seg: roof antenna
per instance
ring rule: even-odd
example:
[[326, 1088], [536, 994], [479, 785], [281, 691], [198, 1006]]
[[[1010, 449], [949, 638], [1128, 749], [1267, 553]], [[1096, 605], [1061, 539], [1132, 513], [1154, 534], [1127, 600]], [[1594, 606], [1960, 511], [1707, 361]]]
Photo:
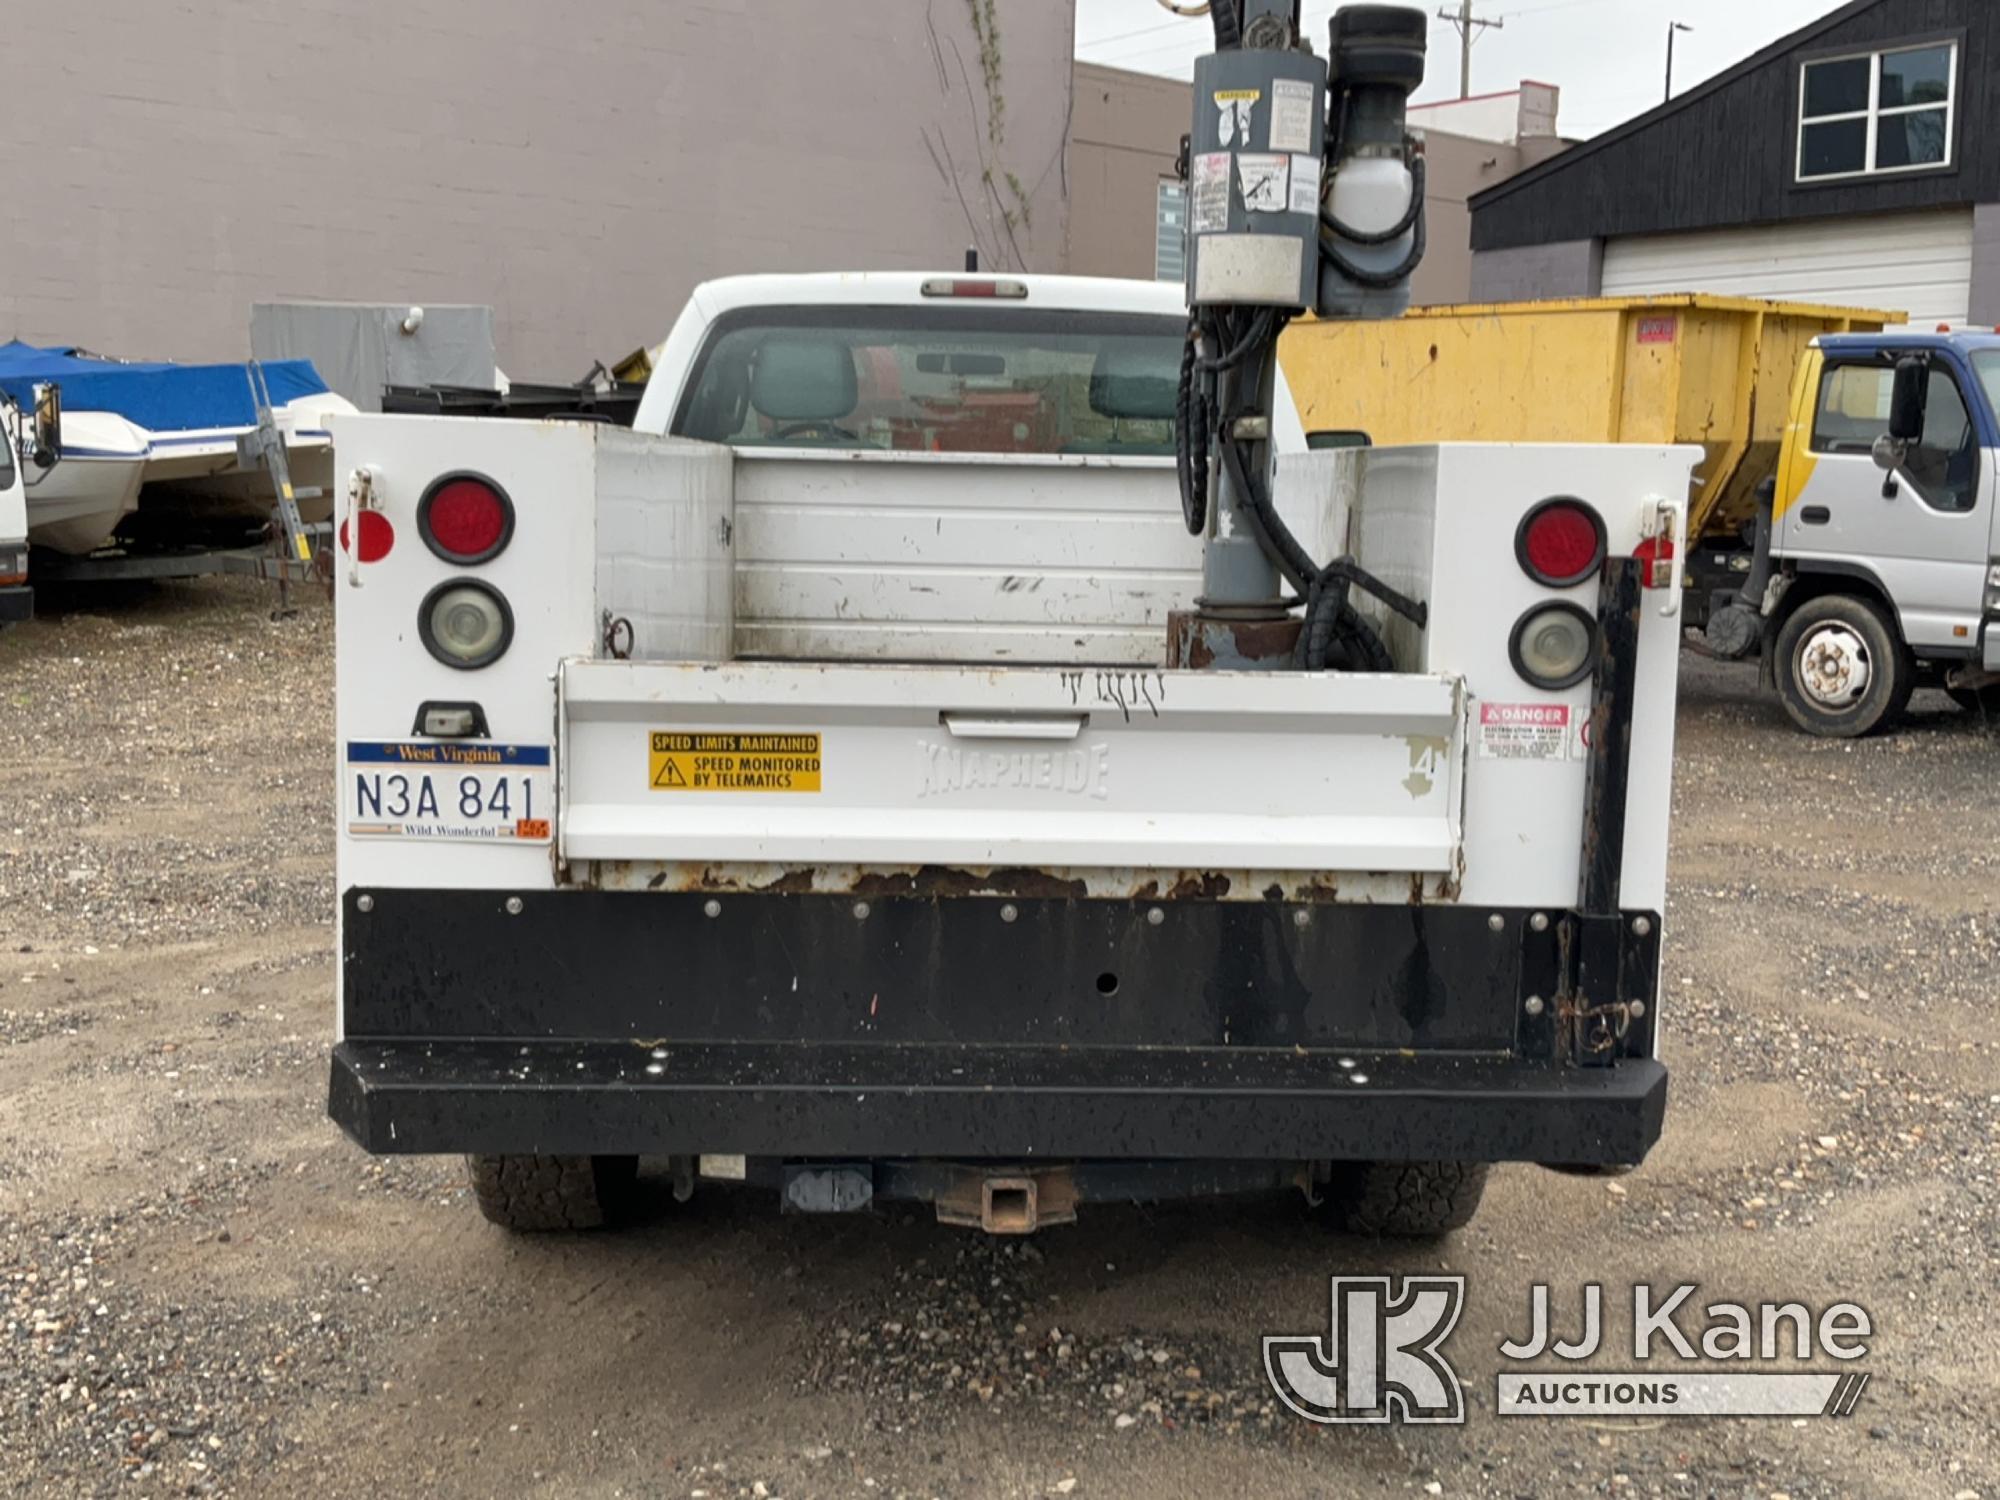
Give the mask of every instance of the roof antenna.
[[976, 247], [968, 247], [965, 252], [965, 259], [964, 268], [967, 273], [975, 273], [979, 270], [978, 257], [978, 251]]

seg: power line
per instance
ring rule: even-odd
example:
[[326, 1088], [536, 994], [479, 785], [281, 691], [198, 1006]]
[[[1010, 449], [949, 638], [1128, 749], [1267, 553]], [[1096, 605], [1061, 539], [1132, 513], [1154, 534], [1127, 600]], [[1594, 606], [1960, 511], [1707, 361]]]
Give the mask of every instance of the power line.
[[1190, 23], [1181, 19], [1176, 19], [1105, 36], [1086, 39], [1079, 38], [1075, 44], [1079, 47], [1094, 47], [1173, 29], [1177, 30]]
[[[1122, 52], [1109, 57], [1093, 59], [1102, 65], [1111, 66], [1123, 66], [1130, 61], [1162, 53], [1186, 50], [1184, 42], [1176, 41]], [[1195, 48], [1196, 55], [1212, 47], [1212, 42]]]

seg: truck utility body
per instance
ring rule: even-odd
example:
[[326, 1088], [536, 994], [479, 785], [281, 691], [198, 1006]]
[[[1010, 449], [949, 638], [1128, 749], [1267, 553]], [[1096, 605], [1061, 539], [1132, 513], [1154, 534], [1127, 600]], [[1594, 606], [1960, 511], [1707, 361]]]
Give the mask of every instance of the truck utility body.
[[1338, 1180], [1330, 1162], [1635, 1163], [1660, 1132], [1666, 1077], [1655, 1051], [1677, 628], [1669, 575], [1693, 450], [1653, 446], [1448, 446], [1280, 458], [1293, 529], [1424, 603], [1422, 628], [1360, 595], [1394, 670], [1307, 672], [1168, 663], [1168, 615], [1200, 594], [1201, 547], [1177, 514], [1168, 423], [1185, 317], [1174, 288], [1065, 279], [883, 276], [740, 278], [701, 287], [665, 345], [636, 426], [368, 415], [339, 418], [335, 442], [350, 483], [338, 588], [340, 1038], [333, 1054], [331, 1112], [370, 1151], [475, 1153], [496, 1192], [516, 1163], [657, 1157], [778, 1184], [794, 1207], [839, 1207], [906, 1190], [991, 1229], [1049, 1220], [1087, 1197], [1161, 1191], [1171, 1161], [1190, 1187]]
[[28, 555], [25, 468], [30, 459], [22, 415], [16, 403], [6, 394], [0, 392], [0, 627], [32, 618], [32, 592], [28, 580]]

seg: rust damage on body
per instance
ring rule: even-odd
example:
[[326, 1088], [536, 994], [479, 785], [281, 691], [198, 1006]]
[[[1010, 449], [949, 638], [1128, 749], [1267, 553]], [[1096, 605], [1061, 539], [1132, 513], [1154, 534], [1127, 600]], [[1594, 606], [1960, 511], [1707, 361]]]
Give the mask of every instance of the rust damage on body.
[[645, 889], [652, 891], [697, 892], [748, 892], [773, 895], [810, 894], [816, 890], [816, 870], [811, 867], [790, 868], [764, 879], [756, 879], [750, 873], [697, 865], [669, 865], [656, 871], [645, 881]]
[[1089, 894], [1087, 883], [1079, 878], [1067, 879], [1043, 870], [1028, 868], [1003, 868], [984, 873], [957, 868], [926, 865], [911, 871], [870, 871], [861, 874], [848, 889], [860, 896], [912, 896], [922, 898], [1008, 895], [1027, 898], [1082, 899]]
[[1237, 619], [1207, 615], [1193, 611], [1170, 611], [1168, 619], [1167, 667], [1178, 670], [1290, 668], [1302, 624], [1298, 618], [1264, 619]]
[[848, 895], [865, 898], [995, 898], [1072, 900], [1277, 902], [1299, 904], [1447, 905], [1460, 899], [1462, 860], [1448, 873], [1375, 874], [1349, 871], [1191, 870], [1119, 868], [803, 865], [664, 862], [578, 861], [569, 867], [567, 884], [585, 889], [728, 895]]
[[1179, 877], [1168, 892], [1168, 900], [1220, 899], [1228, 895], [1232, 883], [1229, 876], [1220, 872], [1190, 872]]

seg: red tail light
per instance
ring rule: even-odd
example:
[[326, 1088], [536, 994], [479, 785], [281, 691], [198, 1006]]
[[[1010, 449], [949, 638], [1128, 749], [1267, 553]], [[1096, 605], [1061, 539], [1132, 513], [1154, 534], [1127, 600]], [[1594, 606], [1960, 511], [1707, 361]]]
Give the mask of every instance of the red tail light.
[[418, 503], [417, 518], [418, 530], [428, 548], [440, 558], [460, 566], [486, 562], [499, 554], [509, 542], [514, 524], [514, 507], [504, 491], [483, 476], [468, 472], [443, 475], [431, 484]]
[[1549, 587], [1568, 587], [1582, 582], [1597, 572], [1606, 557], [1606, 534], [1603, 520], [1591, 507], [1579, 500], [1560, 496], [1543, 502], [1525, 516], [1516, 534], [1516, 556], [1522, 568], [1534, 580]]
[[[385, 515], [376, 510], [360, 510], [358, 514], [359, 539], [357, 557], [361, 563], [372, 563], [380, 560], [392, 550], [395, 539], [393, 525]], [[344, 519], [340, 525], [338, 535], [339, 545], [344, 552], [350, 548], [349, 524]]]

